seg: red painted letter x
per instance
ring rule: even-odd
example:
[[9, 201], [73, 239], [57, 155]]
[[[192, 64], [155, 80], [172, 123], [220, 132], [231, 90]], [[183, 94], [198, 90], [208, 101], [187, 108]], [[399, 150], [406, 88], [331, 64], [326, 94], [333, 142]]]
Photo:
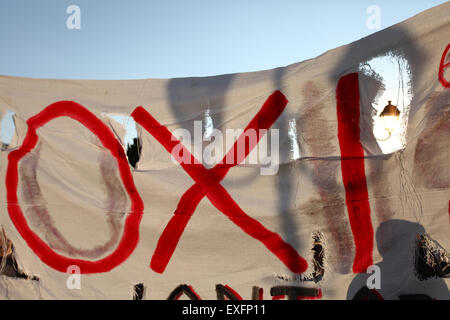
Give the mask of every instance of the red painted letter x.
[[[307, 268], [307, 263], [290, 244], [286, 243], [278, 234], [267, 229], [258, 221], [250, 217], [244, 212], [220, 183], [230, 169], [244, 160], [259, 141], [265, 131], [269, 129], [280, 115], [286, 106], [287, 100], [280, 91], [275, 91], [266, 101], [260, 110], [251, 121], [224, 158], [222, 162], [208, 170], [183, 146], [181, 152], [184, 156], [177, 155], [177, 160], [190, 177], [194, 180], [195, 184], [184, 193], [179, 202], [176, 211], [161, 235], [149, 266], [156, 272], [163, 273], [189, 220], [202, 198], [206, 196], [214, 206], [250, 236], [260, 241], [293, 272], [302, 274]], [[174, 147], [180, 143], [166, 127], [162, 125], [141, 107], [137, 107], [132, 113], [132, 117], [144, 128], [171, 154]], [[251, 139], [246, 139], [245, 132], [252, 129], [258, 132], [256, 142]], [[239, 143], [244, 143], [245, 150], [244, 154], [237, 154]], [[185, 163], [181, 159], [190, 159], [189, 163]], [[224, 161], [231, 156], [234, 161]]]

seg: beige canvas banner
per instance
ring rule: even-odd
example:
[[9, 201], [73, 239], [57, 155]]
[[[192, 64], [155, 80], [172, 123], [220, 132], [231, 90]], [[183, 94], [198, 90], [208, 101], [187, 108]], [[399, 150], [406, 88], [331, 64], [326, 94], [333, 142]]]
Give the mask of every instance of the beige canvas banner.
[[[356, 42], [329, 51], [316, 58], [273, 70], [196, 78], [101, 81], [32, 79], [0, 76], [0, 114], [14, 113], [13, 139], [3, 145], [1, 156], [1, 225], [12, 244], [17, 267], [24, 277], [0, 276], [0, 298], [16, 299], [132, 299], [135, 287], [144, 288], [143, 299], [189, 298], [212, 299], [219, 297], [250, 299], [340, 299], [367, 298], [399, 299], [409, 295], [422, 295], [438, 299], [449, 299], [450, 191], [450, 106], [449, 2]], [[392, 127], [381, 114], [389, 100], [399, 110]], [[135, 146], [127, 149], [127, 138], [135, 127]]]

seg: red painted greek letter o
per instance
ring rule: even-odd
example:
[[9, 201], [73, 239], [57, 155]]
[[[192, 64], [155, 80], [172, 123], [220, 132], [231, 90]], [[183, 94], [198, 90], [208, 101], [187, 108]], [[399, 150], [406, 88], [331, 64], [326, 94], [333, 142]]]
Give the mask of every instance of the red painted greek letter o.
[[[126, 260], [134, 250], [138, 242], [139, 236], [139, 226], [143, 211], [143, 202], [135, 186], [124, 151], [112, 132], [107, 126], [92, 113], [81, 105], [71, 101], [60, 101], [47, 106], [44, 110], [27, 120], [28, 131], [21, 147], [8, 155], [8, 166], [6, 174], [7, 207], [11, 220], [28, 245], [46, 265], [65, 273], [69, 265], [79, 265], [81, 273], [99, 273], [109, 271]], [[51, 120], [63, 116], [69, 117], [81, 123], [98, 137], [104, 147], [116, 158], [121, 178], [131, 202], [131, 210], [125, 221], [122, 237], [116, 249], [106, 257], [96, 261], [68, 258], [55, 252], [35, 233], [29, 227], [19, 204], [17, 195], [18, 179], [18, 161], [35, 147], [38, 141], [36, 130]]]

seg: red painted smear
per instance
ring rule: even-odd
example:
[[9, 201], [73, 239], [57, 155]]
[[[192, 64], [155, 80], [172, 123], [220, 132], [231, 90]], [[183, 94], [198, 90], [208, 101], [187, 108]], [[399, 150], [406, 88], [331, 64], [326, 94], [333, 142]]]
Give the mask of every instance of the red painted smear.
[[373, 229], [370, 216], [370, 208], [365, 174], [364, 159], [364, 152], [360, 142], [360, 131], [359, 124], [360, 114], [359, 97], [358, 74], [353, 73], [340, 78], [338, 83], [336, 92], [337, 108], [338, 130], [338, 136], [341, 154], [341, 164], [342, 176], [346, 192], [346, 202], [350, 223], [354, 238], [355, 244], [355, 257], [353, 265], [353, 272], [358, 273], [366, 271], [367, 267], [373, 264], [372, 256], [373, 246]]
[[[22, 145], [19, 149], [11, 152], [8, 157], [8, 166], [6, 175], [7, 203], [9, 215], [16, 228], [28, 245], [44, 263], [61, 272], [66, 272], [69, 265], [79, 265], [81, 273], [97, 273], [109, 271], [127, 259], [136, 247], [139, 237], [139, 225], [142, 217], [143, 203], [136, 188], [129, 168], [127, 159], [121, 146], [110, 129], [93, 114], [81, 105], [71, 101], [60, 101], [50, 105], [36, 115], [27, 120], [28, 128], [26, 136]], [[110, 150], [111, 154], [116, 158], [121, 178], [131, 201], [131, 210], [126, 218], [122, 237], [115, 251], [106, 257], [96, 261], [68, 258], [55, 252], [35, 233], [29, 227], [19, 204], [17, 195], [18, 179], [18, 161], [35, 147], [38, 141], [37, 130], [51, 120], [64, 116], [69, 117], [81, 123], [98, 137], [104, 147]]]
[[259, 294], [258, 298], [259, 300], [263, 300], [263, 288], [259, 288]]
[[191, 291], [198, 299], [198, 300], [202, 300], [201, 299], [200, 297], [191, 285], [188, 286]]
[[[199, 300], [202, 300], [191, 285], [188, 286], [188, 287], [193, 295]], [[176, 295], [174, 299], [175, 300], [179, 300], [182, 295], [186, 293], [183, 291], [182, 291]]]
[[182, 295], [184, 292], [182, 292], [178, 293], [175, 297], [174, 300], [179, 300], [179, 299]]
[[[156, 272], [163, 273], [189, 220], [201, 199], [206, 196], [214, 206], [250, 236], [260, 241], [292, 271], [296, 273], [304, 272], [307, 268], [307, 263], [290, 244], [286, 243], [279, 235], [265, 228], [261, 223], [247, 215], [238, 205], [220, 183], [232, 167], [241, 163], [263, 136], [258, 134], [256, 143], [250, 144], [244, 135], [247, 130], [253, 129], [257, 132], [261, 129], [269, 129], [285, 108], [287, 101], [283, 94], [279, 91], [275, 91], [266, 101], [260, 110], [251, 121], [224, 158], [221, 163], [208, 170], [175, 138], [167, 128], [163, 126], [144, 109], [140, 106], [134, 110], [131, 116], [145, 129], [171, 154], [174, 147], [180, 144], [183, 155], [176, 155], [181, 166], [196, 183], [182, 196], [175, 212], [162, 234], [159, 240], [149, 266]], [[243, 139], [245, 144], [245, 154], [241, 155], [237, 153], [238, 147]], [[184, 158], [190, 159], [189, 163], [182, 162]], [[235, 160], [230, 164], [227, 157]]]
[[446, 63], [445, 62], [447, 55], [450, 49], [450, 42], [445, 49], [442, 56], [440, 63], [439, 70], [439, 80], [442, 85], [446, 88], [450, 88], [450, 82], [447, 81], [444, 76], [444, 70], [450, 66], [450, 62]]
[[[371, 292], [376, 296], [378, 300], [384, 300], [383, 296], [375, 289], [369, 289], [370, 291]], [[369, 296], [367, 295], [362, 298], [358, 300], [364, 300], [368, 301], [369, 300]]]
[[285, 298], [285, 295], [276, 295], [278, 296], [274, 296], [273, 295], [272, 300], [280, 300]]
[[233, 289], [229, 286], [227, 285], [225, 285], [225, 288], [229, 290], [238, 300], [243, 300], [243, 298]]
[[383, 296], [375, 289], [371, 289], [376, 296], [377, 296], [379, 300], [384, 300]]

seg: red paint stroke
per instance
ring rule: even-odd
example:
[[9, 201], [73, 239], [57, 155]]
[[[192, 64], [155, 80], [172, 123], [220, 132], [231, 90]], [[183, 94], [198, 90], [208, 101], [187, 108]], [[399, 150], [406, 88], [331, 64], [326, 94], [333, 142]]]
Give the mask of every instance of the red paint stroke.
[[[199, 300], [201, 300], [200, 296], [197, 294], [191, 285], [188, 286], [188, 287], [190, 291], [190, 293], [194, 295]], [[186, 292], [182, 291], [179, 294], [178, 293], [174, 299], [175, 300], [179, 300], [179, 298]]]
[[238, 300], [243, 300], [243, 298], [233, 289], [229, 286], [227, 285], [225, 285], [225, 288], [229, 290]]
[[191, 285], [182, 284], [178, 286], [168, 295], [170, 296], [166, 299], [169, 300], [179, 300], [180, 297], [184, 294], [191, 300], [201, 300], [200, 296], [197, 294]]
[[365, 286], [358, 290], [358, 291], [352, 299], [353, 300], [384, 300], [383, 296], [375, 289], [370, 289]]
[[191, 285], [190, 285], [187, 287], [191, 290], [192, 294], [193, 294], [199, 299], [197, 300], [201, 300], [201, 299], [200, 297]]
[[448, 53], [450, 49], [450, 42], [445, 49], [442, 56], [440, 63], [439, 70], [439, 80], [442, 85], [446, 88], [450, 88], [450, 82], [447, 81], [444, 76], [444, 69], [448, 68], [450, 66], [450, 62], [445, 63], [445, 60]]
[[184, 292], [182, 292], [178, 293], [175, 297], [174, 300], [179, 300], [179, 299], [182, 295]]
[[263, 288], [259, 288], [258, 293], [258, 300], [263, 300]]
[[354, 238], [355, 244], [355, 257], [353, 265], [353, 273], [365, 272], [368, 266], [373, 264], [372, 254], [373, 248], [373, 229], [370, 216], [370, 207], [365, 174], [364, 159], [364, 152], [360, 142], [360, 130], [359, 126], [360, 112], [359, 97], [358, 74], [352, 73], [340, 78], [337, 86], [336, 95], [337, 104], [338, 136], [341, 154], [341, 163], [342, 177], [346, 192], [346, 202], [350, 223]]
[[[250, 236], [260, 241], [293, 272], [302, 274], [307, 268], [307, 263], [290, 244], [286, 243], [278, 234], [267, 229], [258, 221], [250, 217], [244, 212], [220, 183], [231, 168], [243, 161], [260, 140], [262, 136], [260, 129], [269, 129], [286, 107], [287, 101], [284, 95], [278, 89], [268, 98], [259, 111], [251, 121], [224, 158], [221, 163], [208, 170], [176, 139], [166, 127], [162, 125], [142, 107], [136, 108], [131, 115], [134, 119], [138, 123], [145, 129], [171, 154], [174, 147], [180, 144], [181, 150], [180, 155], [174, 155], [181, 166], [196, 183], [189, 188], [181, 198], [173, 216], [161, 235], [149, 266], [156, 272], [163, 273], [173, 253], [190, 218], [193, 214], [199, 202], [206, 196], [214, 206]], [[254, 129], [259, 132], [255, 143], [251, 143], [245, 137], [246, 130]], [[241, 155], [237, 153], [238, 145], [243, 142], [245, 143], [245, 154]], [[187, 158], [191, 160], [186, 163], [182, 160]], [[235, 159], [231, 164], [228, 159]]]
[[273, 300], [280, 300], [285, 298], [285, 295], [275, 295], [277, 296], [273, 296], [272, 299]]
[[[9, 215], [16, 228], [28, 245], [44, 263], [61, 272], [65, 272], [70, 265], [79, 265], [81, 273], [99, 273], [109, 271], [127, 259], [136, 247], [139, 237], [139, 226], [143, 211], [143, 203], [135, 186], [127, 160], [122, 147], [110, 129], [92, 113], [81, 105], [71, 101], [59, 101], [48, 106], [36, 115], [27, 120], [28, 130], [22, 145], [19, 149], [11, 152], [8, 157], [9, 161], [6, 176], [7, 204]], [[21, 209], [17, 196], [18, 178], [18, 162], [37, 145], [38, 139], [37, 130], [51, 120], [66, 116], [78, 121], [98, 137], [104, 147], [108, 149], [116, 159], [122, 181], [131, 201], [131, 209], [126, 218], [122, 237], [116, 249], [109, 255], [99, 260], [95, 261], [68, 258], [55, 252], [35, 233], [29, 227]]]
[[376, 295], [379, 300], [384, 300], [383, 296], [375, 289], [371, 289], [374, 294]]

